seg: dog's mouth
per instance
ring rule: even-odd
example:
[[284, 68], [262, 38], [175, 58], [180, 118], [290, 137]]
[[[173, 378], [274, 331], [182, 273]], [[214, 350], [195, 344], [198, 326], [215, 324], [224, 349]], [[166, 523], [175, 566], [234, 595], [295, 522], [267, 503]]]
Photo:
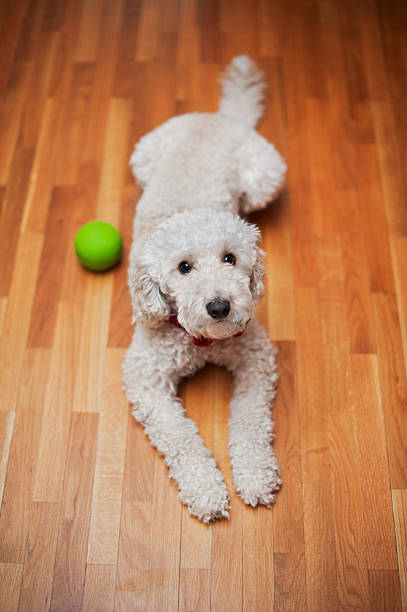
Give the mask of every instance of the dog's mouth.
[[212, 322], [202, 331], [201, 336], [208, 337], [214, 339], [223, 339], [235, 336], [237, 334], [243, 332], [246, 326], [247, 322], [242, 320], [235, 322], [230, 321], [226, 319]]
[[226, 319], [219, 321], [213, 322], [208, 326], [196, 328], [190, 328], [179, 321], [176, 315], [170, 316], [169, 322], [181, 328], [192, 337], [194, 344], [198, 346], [208, 346], [216, 341], [241, 336], [244, 332], [250, 320], [250, 318], [246, 321], [232, 322]]

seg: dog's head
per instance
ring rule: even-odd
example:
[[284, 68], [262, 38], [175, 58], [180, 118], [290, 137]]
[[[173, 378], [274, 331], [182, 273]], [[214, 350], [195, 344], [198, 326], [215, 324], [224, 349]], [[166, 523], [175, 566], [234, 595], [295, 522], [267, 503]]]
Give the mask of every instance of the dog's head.
[[176, 214], [159, 225], [147, 240], [141, 253], [130, 265], [129, 282], [135, 320], [143, 320], [155, 328], [172, 315], [176, 315], [180, 324], [193, 336], [220, 339], [230, 337], [244, 330], [246, 324], [252, 315], [255, 304], [261, 299], [264, 290], [263, 283], [264, 270], [261, 251], [258, 245], [259, 231], [256, 226], [250, 224], [230, 212], [220, 212], [209, 209], [197, 209]]

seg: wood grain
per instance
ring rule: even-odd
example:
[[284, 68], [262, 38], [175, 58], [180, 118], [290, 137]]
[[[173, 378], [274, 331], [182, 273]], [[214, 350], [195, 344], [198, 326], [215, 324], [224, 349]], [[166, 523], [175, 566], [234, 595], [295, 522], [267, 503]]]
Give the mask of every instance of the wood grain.
[[48, 608], [51, 598], [59, 524], [60, 512], [60, 505], [56, 503], [34, 503], [30, 506], [30, 517], [28, 537], [25, 552], [24, 566], [19, 606], [19, 610], [35, 609], [42, 610]]
[[406, 447], [407, 442], [403, 433], [407, 427], [407, 413], [405, 409], [407, 398], [407, 378], [402, 347], [400, 326], [396, 301], [394, 295], [373, 294], [373, 303], [377, 338], [380, 381], [382, 394], [384, 415], [387, 432], [387, 436], [391, 438], [392, 444], [388, 446], [391, 484], [392, 488], [405, 488], [407, 480]]
[[7, 470], [9, 458], [11, 442], [13, 434], [14, 425], [16, 413], [14, 411], [10, 412], [2, 411], [0, 414], [0, 446], [1, 450], [0, 469], [0, 508], [2, 503]]
[[188, 612], [190, 609], [198, 612], [204, 612], [210, 609], [210, 582], [211, 576], [209, 570], [187, 569], [181, 569], [180, 576], [179, 612]]
[[273, 418], [275, 425], [275, 440], [273, 444], [279, 463], [284, 485], [278, 495], [278, 502], [273, 509], [273, 517], [274, 539], [273, 548], [274, 554], [281, 553], [304, 553], [303, 503], [302, 492], [301, 451], [300, 420], [297, 393], [296, 366], [296, 348], [294, 342], [277, 342], [280, 380], [276, 404], [273, 410]]
[[115, 590], [116, 578], [116, 565], [112, 565], [106, 564], [100, 565], [88, 563], [87, 566], [84, 590], [83, 606], [82, 609], [88, 612], [109, 612], [114, 609]]
[[402, 604], [400, 593], [400, 585], [398, 573], [395, 571], [369, 571], [369, 579], [370, 601], [371, 603], [370, 610], [377, 611], [390, 609], [398, 612], [406, 608], [402, 606]]
[[70, 436], [67, 457], [66, 474], [61, 509], [61, 513], [52, 590], [51, 609], [64, 610], [75, 610], [82, 609], [84, 581], [85, 577], [90, 510], [93, 479], [89, 478], [89, 474], [93, 475], [96, 450], [96, 438], [98, 423], [98, 415], [83, 413], [72, 413]]
[[397, 543], [399, 569], [400, 583], [403, 606], [405, 608], [407, 601], [407, 532], [406, 528], [407, 522], [407, 493], [405, 489], [400, 490], [393, 490], [392, 495], [395, 520], [396, 537]]
[[37, 460], [43, 405], [47, 381], [47, 376], [50, 360], [49, 351], [35, 350], [26, 353], [23, 369], [20, 388], [17, 400], [12, 442], [8, 459], [6, 479], [0, 521], [0, 531], [3, 535], [0, 542], [0, 560], [6, 562], [23, 563], [30, 516], [34, 466]]
[[354, 405], [356, 416], [357, 446], [354, 451], [359, 454], [361, 495], [363, 507], [364, 521], [364, 534], [366, 546], [367, 563], [369, 570], [387, 570], [396, 568], [396, 552], [391, 502], [389, 494], [378, 496], [378, 491], [385, 491], [390, 493], [390, 484], [388, 460], [383, 412], [380, 395], [377, 360], [376, 356], [354, 355], [351, 359], [351, 367]]
[[43, 236], [36, 234], [21, 234], [16, 255], [16, 272], [13, 277], [8, 296], [7, 308], [3, 324], [3, 331], [0, 341], [0, 362], [2, 366], [0, 370], [0, 388], [7, 389], [0, 406], [4, 410], [14, 410], [18, 394], [20, 378], [22, 372], [26, 342], [28, 337], [30, 312], [34, 296], [36, 279], [41, 251], [43, 244]]
[[14, 564], [0, 563], [0, 608], [8, 612], [13, 612], [18, 609], [18, 605], [20, 593], [22, 577], [22, 565], [18, 564]]
[[89, 539], [88, 546], [88, 563], [95, 564], [107, 564], [116, 565], [117, 561], [123, 482], [125, 445], [127, 430], [127, 413], [128, 407], [124, 397], [117, 401], [120, 395], [121, 381], [121, 364], [123, 360], [123, 351], [119, 349], [110, 349], [107, 356], [104, 385], [98, 431], [97, 452], [94, 478]]
[[274, 556], [275, 580], [276, 587], [275, 594], [275, 610], [285, 610], [294, 612], [298, 610], [303, 610], [307, 609], [306, 602], [306, 576], [304, 555], [300, 553], [276, 553]]
[[[407, 94], [407, 12], [404, 0], [310, 0], [300, 3], [259, 0], [58, 0], [0, 0], [0, 610], [188, 611], [263, 610], [407, 610], [406, 560], [407, 248], [407, 124], [404, 111]], [[248, 219], [260, 227], [267, 271], [265, 297], [255, 312], [279, 350], [280, 384], [273, 413], [276, 452], [284, 484], [272, 509], [246, 507], [234, 491], [227, 446], [232, 379], [225, 371], [210, 365], [179, 387], [182, 400], [223, 474], [231, 497], [231, 519], [204, 526], [183, 507], [163, 461], [131, 414], [122, 387], [121, 361], [132, 334], [127, 272], [134, 211], [141, 193], [127, 163], [134, 145], [144, 134], [175, 114], [217, 111], [220, 75], [230, 58], [247, 53], [261, 66], [268, 88], [268, 99], [259, 132], [281, 152], [288, 165], [287, 185], [274, 203]], [[118, 226], [124, 241], [123, 263], [106, 274], [92, 274], [79, 265], [72, 245], [78, 228], [97, 217]]]

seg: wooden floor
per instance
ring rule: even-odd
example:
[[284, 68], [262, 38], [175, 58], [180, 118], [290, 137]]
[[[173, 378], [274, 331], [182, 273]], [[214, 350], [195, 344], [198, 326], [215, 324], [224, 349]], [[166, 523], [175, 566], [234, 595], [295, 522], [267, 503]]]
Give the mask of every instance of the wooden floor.
[[[407, 2], [400, 0], [39, 0], [2, 0], [0, 47], [0, 343], [0, 610], [27, 610], [255, 611], [407, 610], [407, 112]], [[284, 484], [273, 510], [247, 508], [233, 492], [226, 444], [230, 379], [223, 370], [210, 366], [180, 390], [189, 415], [195, 418], [225, 477], [232, 499], [231, 520], [204, 527], [181, 506], [164, 464], [131, 417], [122, 389], [120, 364], [131, 333], [126, 277], [127, 259], [114, 271], [98, 276], [80, 269], [73, 251], [74, 234], [83, 223], [98, 217], [120, 227], [128, 254], [134, 206], [139, 195], [127, 165], [132, 146], [141, 135], [176, 113], [217, 109], [217, 76], [230, 57], [245, 52], [259, 62], [269, 83], [269, 104], [260, 132], [275, 143], [289, 163], [287, 189], [271, 209], [252, 218], [262, 229], [268, 272], [267, 293], [257, 313], [280, 350], [281, 384], [275, 409], [276, 443]]]

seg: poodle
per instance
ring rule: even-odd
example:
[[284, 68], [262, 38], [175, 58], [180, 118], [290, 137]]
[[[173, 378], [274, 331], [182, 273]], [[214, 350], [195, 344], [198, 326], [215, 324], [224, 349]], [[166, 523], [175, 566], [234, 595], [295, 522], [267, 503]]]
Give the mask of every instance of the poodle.
[[135, 216], [128, 279], [135, 329], [131, 344], [126, 353], [123, 366], [125, 389], [133, 414], [163, 458], [179, 489], [179, 497], [193, 515], [205, 523], [229, 515], [229, 496], [221, 473], [199, 434], [195, 423], [187, 417], [177, 394], [179, 379], [191, 375], [208, 362], [226, 366], [234, 376], [234, 392], [230, 407], [229, 450], [235, 489], [245, 504], [270, 506], [281, 483], [278, 464], [271, 446], [272, 434], [271, 406], [275, 397], [278, 378], [275, 350], [262, 326], [255, 319], [253, 311], [263, 294], [264, 269], [258, 228], [239, 216], [265, 207], [278, 193], [284, 181], [286, 166], [276, 149], [254, 130], [262, 112], [264, 86], [261, 73], [247, 56], [239, 56], [232, 61], [223, 78], [220, 107], [217, 113], [192, 113], [172, 118], [142, 138], [136, 146], [130, 161], [133, 172], [143, 190]]

